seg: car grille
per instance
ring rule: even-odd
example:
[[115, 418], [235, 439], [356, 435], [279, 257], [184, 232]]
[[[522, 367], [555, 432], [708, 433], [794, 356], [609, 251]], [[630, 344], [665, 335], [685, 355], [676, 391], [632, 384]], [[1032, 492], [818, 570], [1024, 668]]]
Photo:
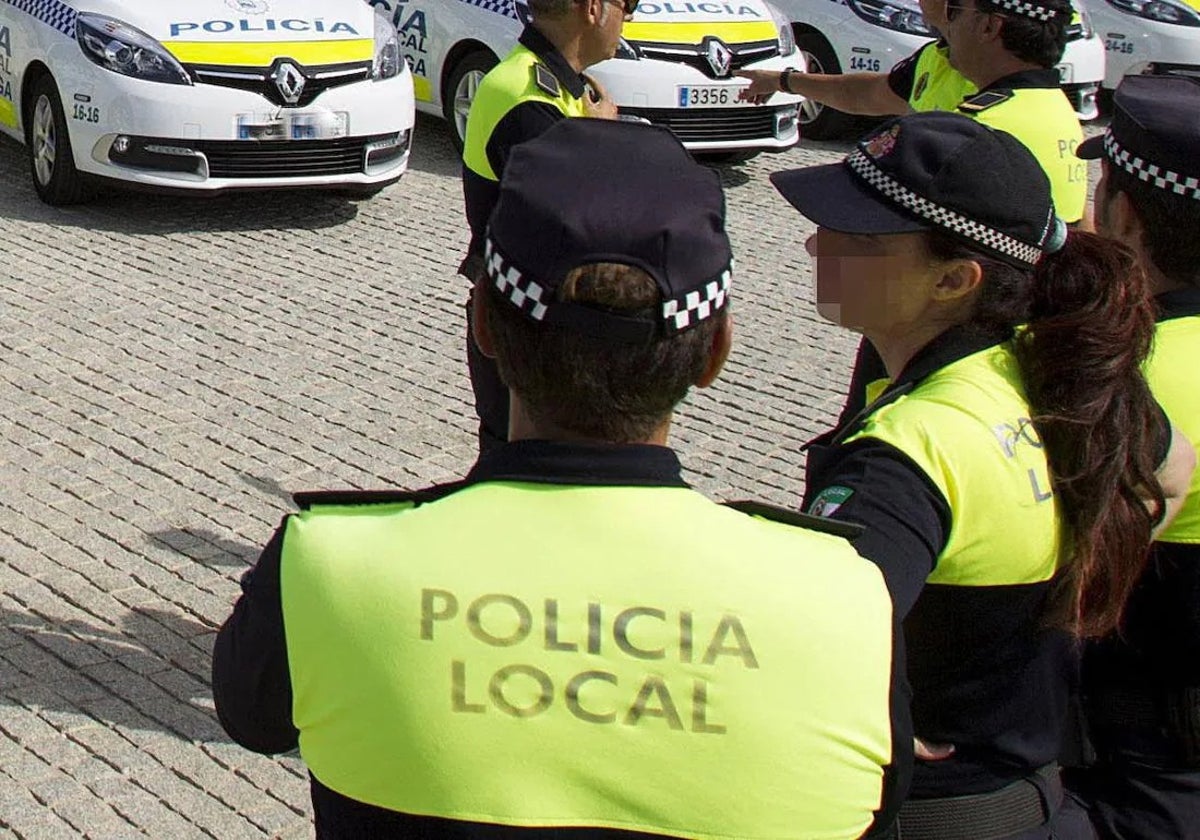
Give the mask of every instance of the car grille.
[[[632, 45], [641, 58], [686, 64], [712, 78], [718, 78], [707, 58], [706, 48], [702, 45], [685, 45], [638, 42]], [[751, 64], [778, 55], [779, 48], [776, 40], [757, 42], [750, 42], [734, 45], [728, 45], [732, 55], [730, 74]]]
[[776, 108], [748, 107], [737, 108], [697, 109], [686, 108], [662, 109], [621, 107], [622, 116], [641, 117], [653, 123], [670, 129], [681, 142], [689, 143], [774, 139], [775, 135]]
[[332, 65], [302, 69], [306, 83], [299, 100], [294, 103], [286, 103], [282, 94], [271, 78], [273, 68], [216, 67], [212, 66], [188, 65], [187, 69], [197, 83], [238, 89], [259, 94], [274, 105], [303, 107], [312, 103], [316, 98], [329, 89], [365, 80], [371, 76], [371, 62], [356, 62], [350, 64]]
[[189, 141], [188, 145], [207, 157], [210, 178], [271, 178], [320, 176], [363, 173], [367, 144], [393, 135], [375, 136], [308, 141]]

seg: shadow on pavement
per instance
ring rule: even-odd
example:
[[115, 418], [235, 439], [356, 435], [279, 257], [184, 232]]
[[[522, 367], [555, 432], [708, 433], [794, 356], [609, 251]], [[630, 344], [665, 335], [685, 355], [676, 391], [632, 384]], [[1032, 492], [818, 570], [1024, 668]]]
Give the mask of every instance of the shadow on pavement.
[[[261, 547], [230, 539], [210, 530], [201, 528], [174, 528], [147, 533], [147, 540], [164, 546], [183, 557], [209, 567], [217, 566], [240, 567], [250, 566], [257, 558]], [[270, 531], [264, 528], [263, 543], [270, 535]]]
[[[89, 726], [82, 716], [121, 728], [126, 738], [137, 745], [141, 733], [158, 731], [192, 742], [228, 741], [211, 710], [209, 674], [214, 627], [180, 613], [152, 607], [135, 607], [122, 618], [118, 627], [78, 620], [61, 620], [26, 611], [0, 609], [0, 621], [4, 628], [0, 650], [0, 705], [20, 705], [34, 712], [51, 725], [86, 743], [87, 737], [76, 732]], [[19, 731], [20, 721], [10, 724]]]

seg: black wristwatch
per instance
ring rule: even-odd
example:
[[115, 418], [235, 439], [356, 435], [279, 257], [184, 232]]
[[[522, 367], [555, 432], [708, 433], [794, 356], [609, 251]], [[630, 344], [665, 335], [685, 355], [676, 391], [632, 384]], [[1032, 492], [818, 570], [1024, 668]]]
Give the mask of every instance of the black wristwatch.
[[781, 92], [792, 93], [789, 86], [790, 78], [793, 73], [797, 72], [797, 68], [790, 66], [781, 71], [779, 79], [779, 88]]

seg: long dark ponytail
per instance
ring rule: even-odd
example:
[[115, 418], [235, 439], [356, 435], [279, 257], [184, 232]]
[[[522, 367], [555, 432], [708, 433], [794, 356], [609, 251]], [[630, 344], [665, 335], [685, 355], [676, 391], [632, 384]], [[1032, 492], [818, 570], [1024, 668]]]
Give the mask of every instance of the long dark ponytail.
[[[1141, 370], [1154, 336], [1155, 313], [1148, 282], [1131, 251], [1118, 243], [1092, 234], [1072, 231], [1061, 251], [1044, 257], [1033, 271], [1022, 270], [979, 254], [943, 234], [928, 235], [929, 251], [940, 259], [971, 258], [983, 266], [985, 279], [972, 324], [979, 329], [1012, 336], [1035, 426], [1044, 445], [1050, 473], [1068, 529], [1069, 556], [1060, 565], [1055, 594], [1048, 608], [1049, 621], [1083, 636], [1101, 636], [1118, 627], [1124, 606], [1146, 561], [1152, 530], [1166, 506], [1154, 471], [1167, 429]], [[1148, 510], [1143, 499], [1151, 497], [1156, 509]]]

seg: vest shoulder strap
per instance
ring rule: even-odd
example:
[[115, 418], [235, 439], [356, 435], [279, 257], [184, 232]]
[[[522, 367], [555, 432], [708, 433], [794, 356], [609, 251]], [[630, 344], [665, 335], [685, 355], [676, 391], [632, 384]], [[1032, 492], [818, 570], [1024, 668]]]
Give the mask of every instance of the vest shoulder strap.
[[467, 486], [467, 481], [461, 480], [417, 490], [346, 490], [297, 492], [292, 498], [295, 504], [302, 510], [325, 506], [363, 506], [408, 503], [418, 505], [433, 502]]
[[969, 97], [958, 105], [959, 110], [969, 114], [976, 114], [987, 110], [1012, 99], [1014, 95], [1013, 90], [986, 90]]
[[861, 525], [816, 516], [754, 500], [725, 501], [721, 505], [748, 515], [792, 526], [848, 539], [853, 539], [863, 534], [865, 530]]

